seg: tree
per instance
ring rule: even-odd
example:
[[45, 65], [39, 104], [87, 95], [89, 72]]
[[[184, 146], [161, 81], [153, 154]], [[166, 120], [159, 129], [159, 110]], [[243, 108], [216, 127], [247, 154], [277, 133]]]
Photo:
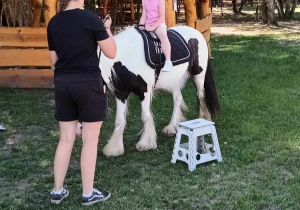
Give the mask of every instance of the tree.
[[275, 5], [274, 0], [263, 0], [261, 5], [260, 7], [260, 11], [263, 22], [264, 23], [270, 25], [278, 26], [278, 24], [275, 15]]
[[246, 3], [248, 0], [241, 0], [241, 5], [240, 3], [239, 8], [238, 10], [237, 0], [232, 0], [232, 3], [233, 11], [236, 15], [236, 13], [240, 13], [242, 11], [243, 7]]
[[5, 17], [6, 23], [5, 25], [12, 27], [14, 27], [21, 26], [19, 27], [27, 26], [29, 25], [31, 12], [30, 8], [30, 4], [29, 0], [2, 0], [1, 17], [1, 23], [0, 23], [2, 26], [2, 17]]
[[277, 0], [275, 7], [278, 11], [278, 16], [280, 20], [289, 20], [293, 18], [296, 6], [297, 6], [297, 0]]

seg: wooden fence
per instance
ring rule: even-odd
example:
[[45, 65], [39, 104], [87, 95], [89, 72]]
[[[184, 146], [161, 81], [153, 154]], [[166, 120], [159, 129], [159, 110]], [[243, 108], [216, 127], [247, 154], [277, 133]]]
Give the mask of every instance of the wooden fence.
[[[50, 58], [47, 41], [46, 28], [10, 28], [0, 27], [0, 87], [25, 88], [53, 88], [53, 70], [50, 69]], [[211, 14], [204, 19], [196, 21], [195, 28], [203, 34], [209, 48], [210, 48], [210, 29], [212, 25], [212, 16]]]
[[53, 72], [50, 68], [50, 59], [47, 42], [46, 29], [44, 28], [9, 28], [1, 27], [0, 30], [0, 87], [27, 88], [49, 88], [53, 87]]

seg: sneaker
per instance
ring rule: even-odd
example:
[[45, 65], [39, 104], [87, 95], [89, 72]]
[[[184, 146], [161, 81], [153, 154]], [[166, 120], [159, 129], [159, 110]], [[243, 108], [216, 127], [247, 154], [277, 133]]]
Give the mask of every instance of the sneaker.
[[65, 189], [64, 188], [61, 194], [58, 194], [54, 193], [54, 191], [51, 192], [51, 203], [54, 204], [59, 204], [61, 203], [63, 199], [67, 198], [69, 194], [69, 191]]
[[110, 193], [105, 191], [101, 192], [95, 189], [94, 189], [92, 194], [91, 196], [87, 198], [82, 196], [82, 203], [80, 203], [84, 206], [87, 206], [100, 202], [108, 200], [111, 196], [111, 194]]
[[167, 72], [171, 71], [173, 67], [173, 65], [171, 61], [167, 60], [165, 63], [164, 68], [163, 66], [162, 71]]

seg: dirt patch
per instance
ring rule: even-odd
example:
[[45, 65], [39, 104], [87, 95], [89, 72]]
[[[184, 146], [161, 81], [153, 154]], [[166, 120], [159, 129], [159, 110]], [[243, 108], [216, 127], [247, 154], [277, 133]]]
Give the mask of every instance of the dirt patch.
[[1, 202], [7, 199], [13, 199], [15, 203], [16, 201], [18, 204], [19, 199], [20, 199], [26, 195], [26, 192], [29, 186], [28, 181], [27, 179], [22, 179], [14, 183], [10, 182], [8, 182], [5, 178], [1, 178], [0, 181], [0, 202]]
[[11, 152], [12, 149], [14, 145], [18, 144], [26, 139], [26, 136], [22, 134], [18, 133], [20, 134], [14, 134], [9, 137], [6, 141], [6, 143], [3, 148], [3, 150], [7, 152]]
[[284, 35], [295, 33], [299, 33], [300, 27], [299, 21], [282, 21], [278, 22], [280, 27], [273, 26], [269, 26], [260, 22], [254, 22], [254, 11], [245, 11], [239, 14], [234, 14], [230, 8], [223, 8], [223, 13], [220, 8], [213, 8], [213, 26], [211, 29], [212, 33], [219, 35], [238, 35], [255, 36], [264, 34], [267, 35], [277, 35], [286, 34]]
[[56, 107], [55, 106], [55, 100], [51, 99], [53, 100], [49, 100], [49, 106], [52, 108]]

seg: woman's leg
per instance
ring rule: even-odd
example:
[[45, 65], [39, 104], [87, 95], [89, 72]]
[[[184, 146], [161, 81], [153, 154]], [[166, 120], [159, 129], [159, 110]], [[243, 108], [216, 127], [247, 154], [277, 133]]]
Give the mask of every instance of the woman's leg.
[[103, 122], [90, 122], [92, 123], [83, 122], [82, 137], [83, 143], [81, 157], [81, 166], [82, 180], [83, 194], [89, 194], [93, 189], [95, 170], [97, 157], [98, 145], [100, 130]]
[[54, 185], [55, 191], [59, 191], [63, 186], [64, 181], [67, 171], [70, 159], [73, 146], [75, 138], [77, 125], [78, 121], [64, 122], [60, 121], [59, 123], [60, 127], [60, 140], [56, 151], [54, 163], [54, 179], [55, 183]]
[[171, 47], [167, 34], [167, 32], [165, 24], [161, 24], [155, 31], [156, 35], [157, 35], [161, 42], [162, 50], [166, 58], [166, 61], [170, 61], [171, 59]]

